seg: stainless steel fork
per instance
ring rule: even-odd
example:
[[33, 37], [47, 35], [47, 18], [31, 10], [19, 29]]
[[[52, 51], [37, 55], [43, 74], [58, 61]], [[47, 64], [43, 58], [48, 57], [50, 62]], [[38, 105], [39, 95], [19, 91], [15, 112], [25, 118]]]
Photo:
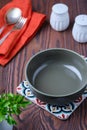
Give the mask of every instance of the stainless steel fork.
[[27, 18], [21, 17], [18, 21], [8, 33], [1, 39], [0, 40], [0, 45], [4, 42], [7, 37], [14, 31], [22, 28], [26, 22], [27, 20]]

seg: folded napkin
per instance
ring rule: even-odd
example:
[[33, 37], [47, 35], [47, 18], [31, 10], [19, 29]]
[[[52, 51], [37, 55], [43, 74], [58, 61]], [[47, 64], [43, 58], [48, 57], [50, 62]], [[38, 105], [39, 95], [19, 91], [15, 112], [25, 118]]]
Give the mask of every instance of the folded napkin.
[[[5, 66], [19, 51], [26, 43], [27, 39], [28, 41], [32, 39], [38, 30], [44, 22], [46, 18], [46, 15], [32, 11], [32, 7], [31, 0], [13, 0], [6, 5], [0, 10], [0, 29], [5, 23], [5, 22], [4, 18], [5, 14], [9, 8], [16, 7], [20, 8], [22, 11], [22, 16], [26, 18], [27, 18], [27, 22], [26, 23], [23, 27], [22, 29], [18, 30], [15, 31], [11, 33], [8, 37], [0, 46], [0, 65]], [[0, 39], [10, 30], [11, 30], [14, 25], [9, 25], [11, 26], [7, 26], [4, 30], [2, 34], [0, 35]]]

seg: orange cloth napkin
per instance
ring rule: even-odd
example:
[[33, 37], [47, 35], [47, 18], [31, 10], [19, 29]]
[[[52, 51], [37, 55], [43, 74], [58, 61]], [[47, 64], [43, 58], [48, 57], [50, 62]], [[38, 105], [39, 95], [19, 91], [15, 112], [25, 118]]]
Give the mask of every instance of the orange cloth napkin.
[[[4, 66], [5, 65], [13, 58], [26, 43], [27, 40], [31, 40], [31, 38], [33, 38], [36, 33], [41, 26], [44, 22], [46, 18], [46, 15], [40, 13], [34, 12], [32, 11], [32, 7], [31, 0], [13, 0], [6, 5], [0, 10], [0, 29], [5, 23], [4, 16], [6, 12], [9, 8], [16, 7], [20, 8], [22, 11], [22, 16], [26, 18], [27, 18], [27, 22], [26, 23], [21, 30], [17, 30], [11, 33], [8, 37], [0, 46], [0, 65]], [[7, 26], [4, 30], [2, 34], [0, 36], [0, 40], [10, 29], [11, 31], [11, 28], [15, 25], [9, 25], [11, 26]]]

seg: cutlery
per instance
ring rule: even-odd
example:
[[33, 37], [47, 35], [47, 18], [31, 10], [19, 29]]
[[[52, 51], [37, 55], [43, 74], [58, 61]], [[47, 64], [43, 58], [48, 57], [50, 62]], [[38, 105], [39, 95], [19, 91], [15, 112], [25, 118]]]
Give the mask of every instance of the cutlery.
[[6, 26], [9, 25], [17, 23], [17, 22], [21, 16], [22, 15], [22, 11], [18, 8], [12, 8], [10, 9], [6, 12], [5, 17], [6, 24], [5, 25], [1, 27], [0, 31], [0, 35], [1, 34]]
[[1, 39], [0, 40], [0, 46], [5, 40], [12, 32], [22, 28], [26, 22], [27, 20], [27, 18], [21, 17], [18, 21], [8, 33]]

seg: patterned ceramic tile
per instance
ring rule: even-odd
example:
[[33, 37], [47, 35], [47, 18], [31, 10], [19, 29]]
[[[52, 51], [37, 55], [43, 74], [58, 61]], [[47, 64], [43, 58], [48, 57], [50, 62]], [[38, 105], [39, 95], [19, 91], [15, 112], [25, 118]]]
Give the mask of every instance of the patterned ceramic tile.
[[[75, 101], [63, 106], [53, 105], [47, 104], [41, 101], [36, 97], [33, 95], [30, 89], [27, 81], [23, 81], [22, 84], [21, 82], [17, 88], [17, 92], [22, 95], [26, 97], [24, 98], [26, 98], [31, 101], [45, 110], [49, 112], [53, 115], [62, 120], [64, 120], [68, 119], [70, 115], [74, 112], [77, 107], [78, 109], [78, 107], [84, 100], [87, 96], [87, 86], [85, 92], [76, 100]], [[87, 58], [85, 58], [86, 60], [87, 62]]]

